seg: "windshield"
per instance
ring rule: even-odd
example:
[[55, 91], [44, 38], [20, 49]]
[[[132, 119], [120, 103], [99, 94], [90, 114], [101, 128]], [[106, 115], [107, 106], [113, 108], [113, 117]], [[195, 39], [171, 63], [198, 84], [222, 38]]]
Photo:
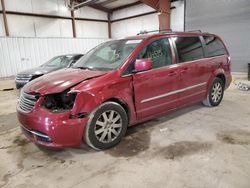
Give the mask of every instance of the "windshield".
[[73, 66], [73, 68], [79, 68], [95, 70], [111, 70], [116, 68], [120, 66], [124, 61], [131, 53], [142, 40], [116, 40], [114, 41], [110, 41], [102, 44], [98, 46], [90, 51]]
[[71, 61], [72, 57], [73, 56], [61, 56], [53, 58], [46, 63], [41, 66], [54, 67], [60, 67], [64, 68], [62, 67], [67, 67]]

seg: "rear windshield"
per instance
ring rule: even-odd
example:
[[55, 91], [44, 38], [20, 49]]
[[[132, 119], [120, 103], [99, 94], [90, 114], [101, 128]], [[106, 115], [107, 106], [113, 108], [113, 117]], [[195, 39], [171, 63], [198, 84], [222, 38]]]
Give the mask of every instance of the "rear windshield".
[[211, 57], [218, 56], [226, 54], [226, 52], [225, 48], [223, 44], [217, 37], [211, 36], [203, 36], [205, 43], [205, 56], [207, 57]]

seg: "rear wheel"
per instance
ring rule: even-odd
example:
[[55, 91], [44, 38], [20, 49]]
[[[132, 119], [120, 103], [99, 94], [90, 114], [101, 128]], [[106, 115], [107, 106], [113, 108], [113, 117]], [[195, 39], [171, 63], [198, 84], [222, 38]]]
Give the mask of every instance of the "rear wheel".
[[111, 148], [119, 143], [126, 132], [128, 123], [128, 118], [126, 112], [123, 108], [123, 107], [118, 104], [114, 102], [106, 102], [99, 106], [90, 116], [89, 122], [87, 126], [86, 125], [85, 136], [84, 138], [86, 143], [91, 147], [98, 150]]
[[207, 98], [203, 101], [203, 104], [206, 106], [210, 106], [210, 107], [214, 106], [218, 106], [220, 104], [224, 94], [224, 84], [222, 80], [220, 78], [216, 77], [213, 82], [208, 92]]

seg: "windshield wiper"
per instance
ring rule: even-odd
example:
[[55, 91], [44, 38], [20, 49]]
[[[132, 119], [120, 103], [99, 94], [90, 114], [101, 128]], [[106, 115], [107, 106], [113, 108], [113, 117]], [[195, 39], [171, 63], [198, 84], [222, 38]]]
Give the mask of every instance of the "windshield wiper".
[[76, 67], [77, 69], [88, 70], [96, 70], [96, 69], [88, 67]]

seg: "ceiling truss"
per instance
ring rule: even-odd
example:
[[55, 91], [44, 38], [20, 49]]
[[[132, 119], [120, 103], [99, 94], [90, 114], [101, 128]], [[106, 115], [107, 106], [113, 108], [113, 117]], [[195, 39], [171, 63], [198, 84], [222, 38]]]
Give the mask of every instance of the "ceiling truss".
[[[153, 8], [157, 11], [162, 11], [159, 6], [159, 4], [160, 0], [139, 0], [135, 2], [124, 5], [118, 7], [112, 8], [107, 8], [106, 6], [114, 2], [119, 1], [117, 0], [96, 0], [69, 0], [69, 2], [68, 6], [73, 10], [75, 10], [85, 6], [87, 6], [103, 11], [108, 13], [112, 13], [114, 11], [120, 10], [126, 8], [144, 3]], [[171, 2], [177, 1], [179, 0], [171, 0]]]

